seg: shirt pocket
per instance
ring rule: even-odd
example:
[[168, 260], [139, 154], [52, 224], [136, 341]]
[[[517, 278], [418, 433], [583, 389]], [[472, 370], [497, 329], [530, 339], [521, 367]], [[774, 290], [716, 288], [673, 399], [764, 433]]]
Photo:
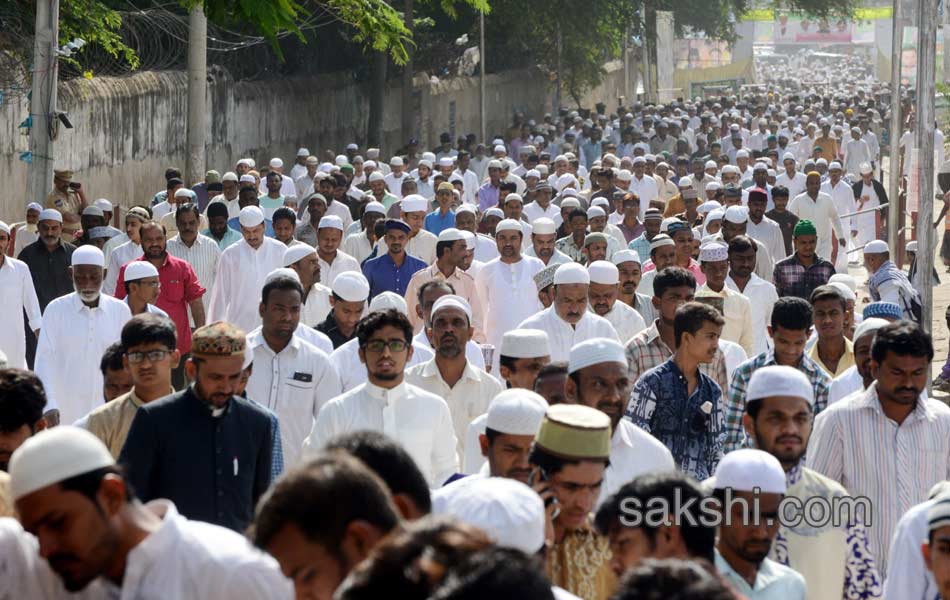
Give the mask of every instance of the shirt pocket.
[[182, 279], [178, 278], [168, 279], [168, 282], [162, 282], [161, 295], [166, 302], [177, 305], [183, 302], [184, 296], [184, 292]]

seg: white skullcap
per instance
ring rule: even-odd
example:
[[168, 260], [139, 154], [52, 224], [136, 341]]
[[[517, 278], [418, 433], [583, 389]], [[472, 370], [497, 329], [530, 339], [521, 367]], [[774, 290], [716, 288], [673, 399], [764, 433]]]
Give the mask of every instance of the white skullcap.
[[300, 279], [298, 273], [292, 269], [284, 267], [280, 268], [277, 268], [272, 271], [265, 277], [263, 285], [266, 285], [276, 279], [284, 277], [293, 279], [300, 283]]
[[371, 213], [386, 214], [386, 210], [383, 204], [376, 201], [372, 201], [365, 205], [364, 213]]
[[493, 152], [506, 152], [505, 146], [501, 144], [498, 144], [493, 147]]
[[354, 151], [358, 150], [358, 145], [355, 143], [351, 143], [347, 144], [346, 149], [348, 151]]
[[475, 206], [470, 204], [461, 204], [456, 210], [456, 215], [463, 213], [469, 213], [475, 215], [477, 211]]
[[393, 166], [404, 166], [404, 163], [402, 158], [398, 156], [394, 156], [390, 161], [390, 165]]
[[735, 491], [744, 492], [754, 492], [758, 490], [763, 493], [785, 494], [787, 487], [785, 473], [780, 463], [776, 457], [762, 450], [743, 448], [728, 453], [720, 460], [712, 481], [714, 489], [725, 489], [730, 488]]
[[746, 402], [750, 401], [779, 396], [795, 397], [803, 399], [810, 405], [814, 404], [814, 390], [808, 378], [798, 369], [788, 366], [773, 365], [758, 368], [753, 372], [746, 391]]
[[100, 198], [95, 201], [95, 206], [104, 212], [113, 212], [113, 207], [112, 203], [108, 200], [104, 198]]
[[704, 171], [710, 169], [718, 169], [718, 164], [713, 160], [709, 160], [704, 163]]
[[950, 526], [950, 495], [943, 493], [936, 496], [933, 503], [927, 511], [928, 532], [932, 532], [945, 527]]
[[284, 252], [282, 264], [283, 267], [289, 267], [299, 261], [308, 256], [317, 252], [315, 248], [305, 243], [301, 243], [287, 248]]
[[370, 289], [369, 283], [365, 276], [358, 272], [352, 271], [345, 271], [336, 276], [331, 285], [332, 292], [341, 299], [348, 302], [363, 302], [368, 298]]
[[849, 287], [852, 292], [856, 291], [857, 286], [857, 282], [855, 278], [849, 274], [840, 273], [833, 275], [829, 278], [828, 283], [834, 283], [838, 282], [843, 283]]
[[151, 263], [147, 261], [136, 260], [131, 262], [125, 267], [124, 274], [124, 281], [129, 282], [134, 281], [148, 277], [159, 277], [158, 269]]
[[63, 221], [61, 213], [55, 209], [45, 209], [40, 212], [38, 220], [40, 221], [49, 220], [58, 221], [56, 222], [62, 223]]
[[[535, 392], [526, 389], [512, 388], [499, 393], [491, 400], [486, 415], [485, 427], [503, 434], [516, 435], [536, 435], [544, 418], [548, 405], [545, 399]], [[511, 356], [503, 353], [504, 356]], [[545, 334], [545, 343], [547, 338]]]
[[573, 175], [569, 173], [564, 173], [558, 177], [556, 181], [555, 186], [558, 192], [562, 192], [567, 188], [572, 185], [577, 186], [578, 182], [577, 178]]
[[716, 262], [728, 260], [728, 247], [725, 243], [717, 242], [711, 242], [702, 245], [700, 248], [699, 258], [700, 262]]
[[63, 425], [44, 430], [29, 438], [13, 453], [9, 463], [10, 487], [11, 498], [16, 501], [25, 496], [49, 486], [86, 473], [115, 465], [115, 461], [106, 446], [94, 435], [84, 429]]
[[653, 154], [646, 153], [643, 158], [647, 162], [655, 162], [657, 157]]
[[709, 200], [697, 206], [697, 212], [700, 214], [705, 214], [710, 212], [716, 209], [722, 208], [722, 204], [715, 200]]
[[508, 202], [512, 200], [517, 200], [523, 204], [524, 200], [520, 194], [514, 193], [509, 193], [505, 198], [503, 202], [504, 205], [507, 205]]
[[785, 152], [782, 157], [783, 162], [789, 160], [796, 161], [796, 159], [793, 153], [789, 152]]
[[242, 208], [239, 214], [239, 222], [242, 227], [252, 228], [261, 225], [265, 219], [263, 211], [257, 206], [247, 206]]
[[239, 159], [236, 163], [237, 166], [244, 165], [250, 167], [248, 168], [253, 168], [253, 164], [252, 166], [253, 161], [251, 159], [247, 158], [241, 158], [243, 159]]
[[378, 171], [374, 171], [369, 175], [368, 180], [369, 182], [384, 181], [385, 179], [384, 175]]
[[748, 209], [745, 207], [737, 205], [727, 207], [724, 213], [725, 220], [736, 224], [741, 224], [747, 222], [748, 218]]
[[777, 174], [775, 170], [771, 168], [768, 168], [767, 171], [767, 176], [770, 177], [775, 177]]
[[590, 281], [590, 277], [586, 268], [579, 264], [571, 262], [563, 264], [556, 269], [554, 277], [553, 285], [567, 285], [574, 284], [589, 285]]
[[547, 235], [556, 234], [557, 227], [552, 219], [545, 217], [541, 217], [532, 221], [532, 232], [536, 235]]
[[889, 324], [889, 321], [876, 317], [868, 317], [870, 318], [863, 319], [860, 324], [856, 328], [854, 334], [854, 341], [855, 341], [867, 334], [875, 332], [879, 329]]
[[439, 159], [438, 163], [440, 167], [449, 167], [453, 166], [454, 162], [453, 158], [447, 156]]
[[[366, 160], [364, 163], [364, 170], [369, 169], [376, 169], [378, 165], [377, 165], [376, 161], [372, 160]], [[354, 158], [354, 162], [358, 162], [360, 161], [356, 161]]]
[[523, 230], [519, 221], [512, 219], [504, 219], [500, 221], [496, 227], [496, 234], [505, 231], [518, 231], [523, 233]]
[[822, 165], [822, 164], [826, 166], [828, 165], [828, 161], [824, 158], [820, 158], [816, 160], [816, 165]]
[[599, 260], [591, 263], [588, 267], [590, 282], [605, 285], [615, 285], [619, 284], [619, 271], [617, 267], [614, 263], [603, 260]]
[[742, 158], [746, 158], [747, 160], [750, 156], [747, 150], [743, 149], [736, 152], [736, 157], [737, 159]]
[[93, 205], [89, 205], [84, 208], [82, 212], [82, 216], [96, 216], [100, 217], [104, 216], [102, 209], [97, 206]]
[[465, 239], [462, 233], [459, 229], [452, 227], [454, 228], [447, 228], [441, 231], [438, 236], [437, 241], [440, 242], [452, 242]]
[[601, 217], [606, 217], [606, 213], [602, 207], [598, 206], [592, 206], [587, 210], [587, 215], [588, 219], [591, 219]]
[[71, 266], [88, 265], [104, 268], [104, 256], [102, 251], [94, 245], [86, 245], [78, 247], [71, 255]]
[[405, 299], [401, 296], [393, 292], [385, 291], [375, 296], [371, 302], [369, 308], [369, 312], [381, 311], [390, 309], [394, 309], [403, 314], [408, 316], [408, 308]]
[[580, 201], [575, 197], [568, 197], [563, 199], [560, 206], [561, 209], [568, 208], [580, 208]]
[[431, 161], [425, 159], [418, 161], [418, 166], [424, 166], [430, 169], [431, 170], [432, 169], [432, 165]]
[[462, 230], [461, 233], [466, 242], [466, 246], [467, 250], [474, 250], [476, 246], [475, 234], [471, 232], [466, 230]]
[[672, 238], [665, 234], [657, 234], [651, 242], [650, 249], [652, 253], [652, 251], [665, 246], [675, 246], [675, 243]]
[[222, 178], [222, 182], [228, 181], [233, 182], [238, 182], [239, 179], [236, 173], [231, 171], [228, 171], [223, 174]]
[[611, 260], [615, 266], [627, 262], [635, 262], [642, 265], [641, 260], [636, 250], [625, 249], [613, 253]]
[[240, 183], [251, 183], [253, 184], [257, 182], [256, 178], [252, 175], [246, 173], [240, 176]]
[[179, 188], [174, 195], [175, 198], [186, 198], [191, 199], [193, 192], [186, 188]]
[[439, 498], [433, 498], [433, 513], [445, 514], [482, 530], [500, 547], [513, 548], [530, 556], [538, 553], [545, 544], [545, 511], [544, 502], [539, 495], [526, 485], [517, 480], [501, 477], [469, 477], [437, 491]]
[[918, 244], [917, 240], [913, 240], [906, 243], [905, 247], [905, 251], [908, 252], [915, 252], [915, 254], [918, 250]]
[[296, 156], [299, 157], [307, 157], [310, 155], [310, 151], [306, 148], [302, 147], [298, 149]]
[[379, 155], [380, 151], [378, 148], [368, 148], [366, 152], [366, 155], [371, 158], [375, 158]]
[[501, 169], [503, 168], [502, 161], [495, 159], [493, 159], [488, 162], [488, 167], [486, 168], [490, 169], [494, 168]]
[[11, 229], [9, 225], [5, 222], [4, 221], [0, 221], [0, 231], [1, 231], [5, 233], [9, 236], [11, 231]]
[[853, 302], [856, 301], [856, 296], [854, 292], [850, 288], [847, 284], [840, 282], [831, 282], [827, 283], [840, 291], [842, 295], [845, 299]]
[[707, 183], [704, 187], [705, 191], [714, 191], [718, 190], [722, 188], [721, 184], [717, 181], [712, 181]]
[[430, 206], [428, 201], [423, 196], [416, 194], [412, 194], [402, 198], [400, 205], [400, 210], [407, 213], [416, 212], [428, 212]]
[[660, 231], [664, 233], [668, 231], [669, 226], [675, 223], [682, 223], [684, 222], [675, 217], [669, 217], [664, 219], [661, 223]]
[[275, 157], [270, 160], [269, 163], [270, 168], [274, 169], [278, 169], [282, 168], [284, 163], [283, 163], [282, 159]]
[[861, 175], [870, 174], [873, 170], [870, 164], [866, 162], [864, 162], [859, 165], [859, 171]]
[[629, 170], [625, 169], [620, 169], [617, 174], [617, 179], [620, 181], [628, 182], [632, 181], [633, 175]]
[[503, 139], [501, 138], [494, 138], [491, 144], [495, 146], [499, 145], [503, 145], [504, 143]]
[[504, 214], [502, 210], [496, 206], [497, 207], [492, 207], [486, 210], [483, 214], [483, 219], [492, 216], [497, 217], [500, 219], [504, 219]]
[[728, 164], [722, 167], [722, 174], [740, 174], [739, 168], [735, 165]]
[[530, 169], [526, 171], [525, 176], [526, 179], [531, 177], [540, 178], [540, 172], [536, 169]]
[[499, 355], [514, 358], [533, 358], [551, 355], [548, 335], [545, 331], [530, 329], [515, 329], [504, 333], [501, 343]]
[[30, 202], [27, 206], [27, 211], [34, 210], [32, 211], [40, 212], [44, 209], [43, 208], [39, 203], [35, 202]]
[[318, 229], [329, 228], [337, 229], [344, 232], [344, 226], [342, 220], [339, 216], [335, 215], [324, 215], [320, 220], [318, 225]]
[[430, 314], [433, 320], [436, 313], [440, 310], [450, 308], [461, 310], [465, 314], [470, 324], [472, 320], [472, 312], [470, 304], [466, 300], [460, 296], [450, 294], [439, 297], [434, 303]]
[[568, 374], [573, 373], [589, 366], [605, 363], [619, 363], [628, 366], [624, 347], [620, 342], [607, 338], [593, 338], [574, 345], [571, 349], [569, 355]]
[[646, 163], [646, 159], [642, 156], [637, 156], [632, 159], [632, 163], [633, 165], [644, 164]]
[[723, 219], [725, 212], [721, 207], [708, 212], [705, 223], [710, 223], [710, 222]]
[[863, 249], [865, 254], [877, 254], [890, 252], [887, 243], [882, 240], [872, 240], [865, 245]]
[[837, 161], [834, 161], [829, 164], [828, 168], [829, 172], [831, 170], [843, 170], [842, 167], [841, 163]]

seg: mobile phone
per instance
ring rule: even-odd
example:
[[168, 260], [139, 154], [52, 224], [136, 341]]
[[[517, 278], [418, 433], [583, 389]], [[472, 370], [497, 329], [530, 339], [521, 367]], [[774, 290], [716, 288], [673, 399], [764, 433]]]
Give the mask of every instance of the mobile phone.
[[[545, 470], [539, 467], [534, 469], [529, 477], [528, 485], [533, 487], [537, 481], [543, 482], [548, 482], [549, 478]], [[545, 508], [553, 504], [555, 505], [559, 504], [557, 498], [552, 495], [552, 496], [544, 501]], [[557, 518], [560, 513], [560, 508], [556, 507], [552, 515], [552, 520]]]
[[70, 189], [77, 190], [81, 188], [81, 183], [77, 182], [71, 182], [67, 185]]

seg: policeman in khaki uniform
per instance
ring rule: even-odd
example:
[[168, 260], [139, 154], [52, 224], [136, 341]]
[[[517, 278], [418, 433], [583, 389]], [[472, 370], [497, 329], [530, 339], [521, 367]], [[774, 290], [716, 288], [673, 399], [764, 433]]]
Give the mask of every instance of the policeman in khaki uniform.
[[70, 240], [72, 235], [81, 229], [80, 216], [87, 203], [80, 182], [72, 182], [73, 170], [54, 170], [54, 176], [53, 189], [46, 198], [44, 208], [53, 208], [59, 211], [63, 217], [63, 232], [68, 234], [67, 239]]

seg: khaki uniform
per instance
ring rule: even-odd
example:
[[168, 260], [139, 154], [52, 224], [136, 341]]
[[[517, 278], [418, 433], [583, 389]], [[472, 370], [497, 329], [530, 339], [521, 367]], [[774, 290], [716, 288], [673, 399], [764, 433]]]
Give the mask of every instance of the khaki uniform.
[[65, 193], [61, 192], [57, 189], [53, 189], [46, 199], [44, 204], [44, 208], [52, 208], [58, 210], [63, 215], [63, 231], [72, 233], [81, 229], [80, 218], [81, 208], [81, 202], [78, 195], [74, 190], [70, 189]]

